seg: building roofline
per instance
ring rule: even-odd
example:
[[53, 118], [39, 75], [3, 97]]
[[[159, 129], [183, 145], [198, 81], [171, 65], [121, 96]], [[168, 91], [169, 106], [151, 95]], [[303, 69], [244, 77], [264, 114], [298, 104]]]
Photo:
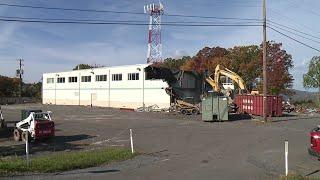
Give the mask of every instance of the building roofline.
[[54, 72], [42, 73], [44, 74], [48, 74], [63, 73], [78, 72], [84, 72], [92, 70], [96, 70], [109, 69], [119, 68], [122, 67], [120, 68], [125, 67], [144, 66], [146, 67], [150, 65], [151, 64], [135, 64], [131, 65], [122, 65], [114, 66], [102, 67], [94, 68], [86, 69], [74, 70], [66, 71]]

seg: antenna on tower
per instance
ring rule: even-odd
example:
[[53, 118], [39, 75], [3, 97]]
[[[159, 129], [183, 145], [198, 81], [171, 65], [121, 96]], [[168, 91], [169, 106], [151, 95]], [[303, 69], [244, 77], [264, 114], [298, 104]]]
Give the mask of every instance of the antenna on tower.
[[162, 52], [161, 31], [161, 17], [164, 13], [164, 7], [160, 0], [159, 0], [159, 4], [151, 4], [144, 6], [144, 13], [149, 14], [150, 16], [149, 24], [148, 41], [148, 46], [147, 61], [148, 65], [150, 63], [161, 62], [162, 60]]

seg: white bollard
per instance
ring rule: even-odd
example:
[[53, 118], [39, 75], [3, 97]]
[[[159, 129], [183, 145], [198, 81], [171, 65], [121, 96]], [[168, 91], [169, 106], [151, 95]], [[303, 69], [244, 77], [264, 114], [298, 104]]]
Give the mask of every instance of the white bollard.
[[288, 176], [288, 142], [286, 139], [285, 144], [285, 175]]
[[132, 129], [130, 129], [130, 139], [131, 145], [131, 149], [132, 155], [134, 153], [133, 144], [133, 140]]
[[29, 148], [28, 137], [29, 135], [27, 131], [26, 135], [27, 133], [26, 138], [26, 152], [27, 164], [29, 164]]

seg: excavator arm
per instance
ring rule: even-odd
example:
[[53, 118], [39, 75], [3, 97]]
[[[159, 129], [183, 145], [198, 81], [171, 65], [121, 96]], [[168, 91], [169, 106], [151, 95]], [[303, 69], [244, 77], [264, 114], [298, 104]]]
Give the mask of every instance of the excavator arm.
[[220, 69], [220, 65], [217, 65], [215, 71], [215, 81], [218, 85], [219, 83], [220, 75], [223, 75], [231, 79], [236, 83], [237, 83], [240, 89], [242, 90], [246, 90], [246, 86], [244, 81], [239, 75], [232, 71], [226, 68], [223, 70], [224, 69]]
[[[227, 77], [231, 79], [236, 83], [237, 83], [240, 89], [243, 90], [247, 90], [246, 87], [244, 80], [236, 73], [226, 68], [222, 69], [221, 70], [220, 65], [217, 65], [215, 69], [215, 74], [207, 77], [206, 80], [211, 86], [214, 91], [216, 92], [220, 92], [222, 87], [221, 86], [219, 83], [220, 83], [220, 76], [222, 75]], [[214, 79], [212, 79], [212, 77], [213, 75]]]
[[216, 82], [217, 81], [213, 80], [210, 76], [206, 78], [206, 80], [211, 86], [213, 90], [217, 92], [220, 91], [220, 87], [219, 86]]

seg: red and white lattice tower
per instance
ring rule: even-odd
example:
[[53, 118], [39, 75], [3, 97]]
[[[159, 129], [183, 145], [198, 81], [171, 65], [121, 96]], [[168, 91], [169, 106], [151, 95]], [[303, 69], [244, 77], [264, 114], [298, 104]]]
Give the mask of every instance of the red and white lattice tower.
[[159, 4], [152, 4], [145, 6], [144, 7], [144, 13], [146, 13], [150, 15], [149, 27], [148, 38], [148, 46], [147, 63], [150, 64], [163, 61], [162, 60], [162, 52], [161, 33], [161, 15], [163, 15], [164, 11], [164, 7], [160, 1]]

